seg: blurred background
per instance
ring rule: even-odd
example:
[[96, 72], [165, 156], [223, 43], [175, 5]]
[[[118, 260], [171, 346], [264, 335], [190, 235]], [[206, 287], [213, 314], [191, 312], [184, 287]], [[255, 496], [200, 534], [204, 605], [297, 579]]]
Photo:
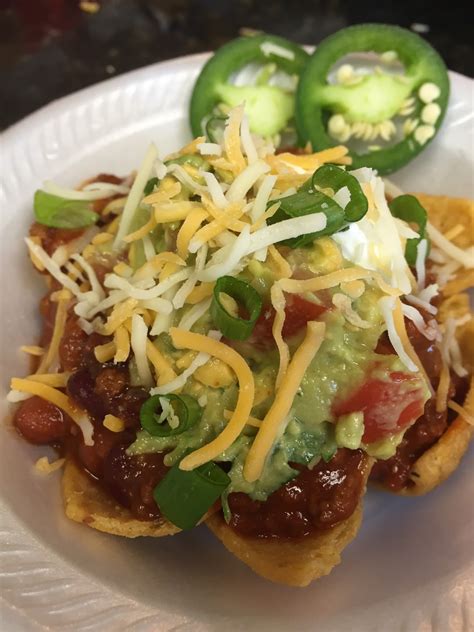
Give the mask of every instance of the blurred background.
[[424, 0], [396, 0], [392, 3], [367, 0], [181, 0], [0, 0], [0, 128], [5, 128], [47, 103], [89, 85], [142, 66], [178, 56], [210, 50], [237, 36], [242, 28], [262, 30], [284, 36], [302, 44], [316, 44], [324, 37], [348, 25], [365, 22], [386, 22], [412, 29], [427, 39], [441, 54], [449, 68], [472, 77], [474, 73], [474, 49], [472, 31], [472, 8], [465, 2], [429, 3]]

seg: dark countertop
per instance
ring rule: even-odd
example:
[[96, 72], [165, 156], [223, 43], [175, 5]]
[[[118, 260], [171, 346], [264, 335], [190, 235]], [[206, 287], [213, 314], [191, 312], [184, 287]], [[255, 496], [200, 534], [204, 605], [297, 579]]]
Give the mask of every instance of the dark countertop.
[[1, 95], [0, 128], [4, 128], [51, 101], [89, 85], [121, 73], [162, 60], [212, 49], [237, 36], [240, 28], [246, 27], [278, 34], [301, 43], [315, 44], [329, 34], [351, 24], [367, 22], [385, 22], [411, 28], [427, 39], [442, 55], [449, 68], [470, 76], [474, 76], [474, 48], [472, 34], [472, 18], [465, 2], [450, 2], [447, 6], [416, 0], [399, 0], [393, 3], [379, 3], [366, 0], [303, 0], [291, 2], [284, 0], [265, 2], [261, 0], [100, 0], [89, 2], [78, 0], [0, 0], [0, 85]]

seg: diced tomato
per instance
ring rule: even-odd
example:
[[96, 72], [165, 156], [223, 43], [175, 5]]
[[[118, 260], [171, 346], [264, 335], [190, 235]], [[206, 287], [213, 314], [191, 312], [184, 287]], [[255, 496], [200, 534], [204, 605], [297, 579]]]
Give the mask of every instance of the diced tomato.
[[[289, 338], [305, 327], [308, 321], [317, 320], [329, 308], [307, 300], [296, 294], [286, 294], [285, 320], [282, 331], [282, 335], [284, 339]], [[256, 323], [253, 333], [253, 337], [257, 343], [262, 342], [266, 343], [273, 340], [272, 328], [275, 317], [275, 311], [272, 305], [267, 305], [262, 311]]]
[[419, 377], [400, 372], [392, 372], [389, 380], [370, 379], [346, 400], [333, 408], [336, 417], [354, 412], [363, 412], [365, 429], [363, 441], [367, 443], [371, 443], [395, 434], [407, 428], [423, 414], [425, 400], [423, 388]]

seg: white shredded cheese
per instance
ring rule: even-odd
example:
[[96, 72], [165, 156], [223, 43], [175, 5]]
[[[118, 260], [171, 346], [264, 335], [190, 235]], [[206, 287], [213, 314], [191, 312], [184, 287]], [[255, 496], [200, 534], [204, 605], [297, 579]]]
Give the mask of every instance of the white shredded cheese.
[[190, 308], [183, 316], [178, 324], [178, 328], [188, 331], [192, 329], [193, 325], [208, 311], [212, 302], [212, 298], [208, 298], [198, 303]]
[[436, 340], [438, 335], [437, 328], [433, 327], [431, 324], [429, 325], [425, 322], [420, 312], [414, 307], [406, 304], [402, 304], [402, 309], [404, 316], [413, 322], [418, 331], [428, 339], [431, 340]]
[[238, 202], [244, 200], [248, 192], [262, 175], [266, 173], [270, 170], [270, 166], [263, 160], [258, 160], [244, 169], [233, 181], [226, 194], [226, 199], [230, 202]]
[[81, 190], [71, 189], [60, 186], [51, 181], [45, 181], [43, 184], [43, 190], [50, 194], [70, 200], [87, 201], [92, 201], [107, 198], [117, 193], [126, 194], [130, 191], [128, 186], [106, 183], [94, 183], [87, 185]]
[[222, 148], [219, 144], [207, 142], [207, 143], [204, 142], [197, 145], [197, 148], [200, 154], [205, 156], [207, 155], [218, 156], [222, 156]]
[[200, 175], [205, 179], [209, 193], [214, 204], [219, 208], [225, 208], [229, 203], [225, 196], [221, 185], [216, 178], [215, 175], [209, 172], [202, 172], [201, 170]]
[[[183, 388], [189, 378], [198, 368], [202, 366], [210, 359], [210, 355], [200, 351], [186, 370], [170, 382], [166, 384], [150, 389], [150, 395], [163, 395], [171, 393]], [[219, 340], [222, 336], [221, 332], [209, 331], [207, 335], [214, 340]]]
[[41, 263], [48, 272], [64, 287], [72, 292], [76, 297], [80, 297], [83, 294], [80, 289], [77, 283], [73, 281], [65, 274], [61, 270], [57, 263], [52, 260], [42, 247], [35, 243], [29, 238], [25, 238], [25, 241], [30, 251]]
[[119, 226], [113, 244], [113, 249], [118, 249], [122, 247], [123, 239], [129, 232], [130, 226], [137, 208], [143, 195], [145, 186], [148, 180], [155, 162], [158, 157], [158, 152], [153, 142], [149, 147], [141, 164], [129, 193], [121, 216]]
[[151, 386], [153, 383], [153, 379], [149, 365], [146, 350], [146, 346], [148, 334], [148, 329], [144, 321], [142, 316], [138, 314], [134, 314], [132, 318], [131, 336], [130, 341], [131, 347], [134, 354], [138, 373], [140, 378], [140, 383], [146, 386]]
[[415, 267], [417, 276], [418, 289], [421, 290], [425, 287], [426, 271], [425, 264], [428, 245], [428, 241], [425, 239], [421, 239], [417, 246], [417, 250]]
[[[250, 227], [244, 227], [242, 231], [231, 246], [226, 246], [216, 253], [211, 259], [210, 263], [198, 276], [199, 281], [214, 281], [221, 276], [233, 273], [243, 258], [271, 245], [288, 239], [322, 230], [326, 227], [327, 220], [324, 213], [312, 213], [314, 214], [299, 217], [291, 218], [263, 228], [250, 235]], [[220, 263], [214, 263], [217, 257]]]
[[387, 327], [387, 332], [391, 343], [395, 351], [410, 372], [417, 372], [418, 368], [417, 366], [406, 353], [401, 340], [396, 330], [394, 322], [393, 313], [395, 306], [395, 298], [390, 296], [381, 297], [378, 302]]
[[262, 180], [250, 211], [250, 216], [253, 222], [255, 222], [265, 213], [267, 204], [271, 193], [277, 180], [277, 175], [266, 175]]
[[333, 198], [339, 206], [345, 209], [348, 204], [350, 203], [351, 199], [351, 195], [349, 190], [347, 186], [343, 186], [335, 193]]
[[265, 41], [260, 45], [260, 49], [266, 57], [273, 55], [290, 60], [294, 60], [295, 56], [294, 52], [279, 45], [269, 41]]
[[250, 165], [258, 161], [258, 156], [256, 148], [250, 131], [248, 118], [245, 114], [242, 119], [240, 132], [242, 145], [244, 152], [247, 157], [248, 163]]

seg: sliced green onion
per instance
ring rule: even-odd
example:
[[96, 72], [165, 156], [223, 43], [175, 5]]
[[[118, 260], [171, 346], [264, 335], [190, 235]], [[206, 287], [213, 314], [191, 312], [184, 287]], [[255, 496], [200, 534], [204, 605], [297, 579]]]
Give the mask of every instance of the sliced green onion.
[[333, 234], [342, 229], [345, 225], [344, 211], [333, 199], [318, 191], [312, 191], [301, 189], [294, 194], [277, 200], [272, 200], [268, 206], [272, 206], [276, 201], [280, 201], [280, 206], [277, 211], [268, 221], [270, 225], [287, 219], [320, 212], [326, 215], [327, 222], [326, 226], [323, 230], [283, 241], [280, 244], [294, 248], [299, 248], [310, 244], [316, 239], [323, 236]]
[[211, 142], [215, 143], [219, 143], [221, 139], [219, 136], [219, 133], [222, 137], [225, 122], [228, 118], [225, 116], [216, 116], [209, 118], [206, 124], [205, 129], [206, 135]]
[[[327, 224], [323, 230], [280, 242], [292, 248], [302, 247], [310, 244], [319, 237], [330, 235], [345, 229], [348, 222], [358, 221], [366, 214], [368, 207], [368, 202], [356, 178], [342, 169], [334, 165], [326, 164], [315, 171], [312, 177], [305, 182], [295, 194], [269, 202], [267, 208], [279, 200], [280, 206], [275, 214], [267, 221], [270, 225], [287, 219], [320, 212], [326, 214]], [[346, 185], [352, 198], [344, 209], [332, 198], [319, 191], [316, 186], [322, 188], [330, 188], [336, 192]]]
[[347, 187], [350, 194], [350, 200], [344, 209], [344, 213], [346, 221], [351, 222], [357, 221], [363, 218], [367, 212], [368, 208], [368, 202], [357, 179], [351, 174], [337, 166], [332, 164], [325, 164], [316, 170], [313, 175], [311, 181], [311, 187], [330, 188], [336, 193], [343, 187]]
[[[262, 309], [262, 299], [256, 290], [248, 283], [242, 280], [229, 276], [223, 276], [218, 279], [215, 285], [213, 293], [213, 298], [210, 310], [211, 316], [215, 324], [226, 337], [236, 340], [246, 340], [251, 334]], [[248, 314], [248, 318], [243, 318], [229, 314], [222, 303], [220, 295], [222, 293], [227, 294], [243, 307]]]
[[427, 213], [416, 197], [412, 195], [405, 194], [395, 198], [388, 204], [392, 215], [407, 222], [416, 224], [418, 228], [419, 237], [406, 240], [405, 257], [409, 265], [415, 266], [417, 257], [417, 252], [418, 244], [423, 240], [427, 240], [428, 245], [426, 254], [429, 255], [430, 243], [427, 232]]
[[93, 207], [90, 201], [76, 200], [70, 200], [47, 193], [42, 190], [36, 190], [34, 197], [34, 213], [36, 221], [41, 224], [54, 228], [71, 229], [76, 229], [86, 227], [96, 223], [100, 216], [92, 210]]
[[[173, 436], [181, 434], [194, 425], [199, 421], [202, 413], [202, 409], [194, 398], [188, 395], [182, 395], [169, 394], [165, 395], [154, 395], [144, 402], [140, 410], [140, 420], [142, 428], [148, 432], [151, 436], [166, 437]], [[179, 424], [176, 428], [172, 428], [167, 420], [160, 424], [158, 412], [161, 410], [161, 399], [166, 399], [170, 401], [179, 420]]]
[[144, 196], [151, 194], [159, 182], [159, 181], [158, 177], [153, 177], [148, 180], [145, 186], [144, 191]]
[[181, 165], [188, 164], [198, 169], [208, 170], [209, 164], [202, 156], [195, 154], [185, 154], [176, 158], [165, 161], [165, 164], [168, 165], [176, 164]]
[[189, 529], [195, 526], [230, 484], [230, 478], [222, 469], [213, 462], [209, 462], [191, 471], [186, 471], [179, 469], [179, 464], [175, 464], [155, 488], [153, 493], [155, 501], [164, 517], [181, 529]]

